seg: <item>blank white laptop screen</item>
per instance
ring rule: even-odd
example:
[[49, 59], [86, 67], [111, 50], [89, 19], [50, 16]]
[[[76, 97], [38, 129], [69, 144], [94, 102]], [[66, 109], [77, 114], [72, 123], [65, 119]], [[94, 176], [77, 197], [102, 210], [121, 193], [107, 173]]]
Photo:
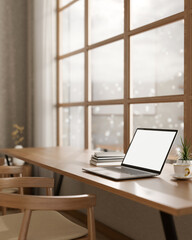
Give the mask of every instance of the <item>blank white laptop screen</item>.
[[154, 130], [146, 131], [142, 129], [137, 129], [136, 133], [131, 143], [124, 160], [123, 164], [129, 165], [137, 167], [141, 167], [157, 171], [160, 171], [169, 150], [171, 144], [173, 140], [176, 133], [173, 131], [156, 131]]

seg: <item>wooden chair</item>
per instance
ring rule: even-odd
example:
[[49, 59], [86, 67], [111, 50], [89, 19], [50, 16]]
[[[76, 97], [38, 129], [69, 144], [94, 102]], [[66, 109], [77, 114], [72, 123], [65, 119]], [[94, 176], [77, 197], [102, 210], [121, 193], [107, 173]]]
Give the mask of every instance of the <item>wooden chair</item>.
[[[42, 196], [26, 195], [14, 194], [0, 193], [0, 205], [4, 207], [24, 209], [24, 213], [9, 214], [4, 216], [0, 216], [0, 239], [6, 240], [10, 239], [27, 240], [47, 240], [52, 239], [57, 240], [61, 239], [96, 240], [95, 233], [94, 208], [96, 201], [96, 196], [87, 194], [72, 196], [51, 196], [54, 184], [54, 180], [51, 178], [27, 177], [17, 178], [0, 178], [0, 189], [5, 188], [20, 187], [24, 188], [29, 187], [41, 187], [46, 188], [48, 196]], [[87, 228], [82, 227], [70, 221], [57, 211], [70, 210], [78, 210], [80, 209], [87, 209]]]
[[[0, 176], [1, 178], [13, 176], [14, 177], [22, 177], [23, 173], [23, 166], [0, 166]], [[5, 188], [0, 191], [0, 192], [7, 193], [17, 193], [19, 190], [21, 194], [23, 192], [22, 188], [17, 189], [19, 188]], [[6, 209], [4, 206], [2, 209], [2, 214], [5, 215], [6, 213]]]
[[11, 175], [16, 176], [14, 177], [22, 176], [23, 172], [23, 166], [0, 166], [0, 173], [1, 177], [7, 177]]

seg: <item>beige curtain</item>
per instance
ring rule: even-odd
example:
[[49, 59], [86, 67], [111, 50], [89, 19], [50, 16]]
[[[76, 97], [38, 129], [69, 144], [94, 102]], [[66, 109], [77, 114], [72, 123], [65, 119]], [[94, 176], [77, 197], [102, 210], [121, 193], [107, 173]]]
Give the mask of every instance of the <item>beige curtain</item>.
[[34, 0], [33, 31], [34, 36], [33, 39], [33, 67], [34, 73], [33, 77], [34, 81], [34, 147], [43, 147], [54, 146], [56, 143], [56, 133], [55, 131], [56, 127], [55, 123], [56, 115], [56, 110], [55, 106], [56, 102], [56, 1], [50, 0]]
[[[33, 0], [33, 90], [33, 102], [34, 106], [33, 110], [34, 130], [34, 147], [48, 147], [56, 145], [56, 1], [50, 0]], [[52, 176], [52, 173], [48, 172], [47, 170], [35, 167], [35, 175], [48, 176]]]

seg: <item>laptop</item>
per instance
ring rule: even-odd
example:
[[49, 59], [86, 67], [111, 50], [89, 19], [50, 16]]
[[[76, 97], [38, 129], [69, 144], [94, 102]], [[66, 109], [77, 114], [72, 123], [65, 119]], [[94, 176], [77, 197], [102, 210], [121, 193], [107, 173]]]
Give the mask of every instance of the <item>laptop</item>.
[[178, 130], [162, 129], [137, 128], [135, 132], [126, 154], [120, 166], [116, 166], [98, 167], [83, 168], [84, 171], [115, 180], [120, 180], [141, 178], [152, 177], [160, 175], [164, 165], [173, 143], [177, 134]]

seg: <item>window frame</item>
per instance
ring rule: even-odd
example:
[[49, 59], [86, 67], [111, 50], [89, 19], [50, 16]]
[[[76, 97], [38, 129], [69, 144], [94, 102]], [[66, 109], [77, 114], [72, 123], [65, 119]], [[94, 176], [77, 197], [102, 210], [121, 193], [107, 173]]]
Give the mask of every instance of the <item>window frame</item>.
[[[59, 55], [59, 32], [60, 26], [59, 17], [59, 13], [77, 2], [79, 0], [74, 0], [63, 7], [59, 7], [60, 0], [57, 0], [57, 78], [57, 145], [61, 146], [60, 134], [61, 130], [60, 110], [65, 107], [82, 106], [84, 107], [84, 137], [85, 135], [84, 144], [84, 149], [91, 149], [91, 119], [90, 106], [103, 105], [114, 105], [119, 104], [123, 105], [124, 111], [124, 131], [123, 129], [124, 137], [123, 146], [124, 152], [126, 151], [130, 140], [130, 104], [151, 103], [161, 103], [184, 102], [184, 135], [188, 140], [192, 139], [192, 125], [190, 122], [192, 115], [192, 86], [191, 82], [192, 70], [191, 66], [192, 62], [192, 44], [190, 40], [192, 39], [192, 0], [184, 0], [184, 11], [159, 20], [132, 30], [130, 30], [130, 0], [124, 0], [124, 33], [102, 41], [90, 45], [88, 40], [89, 32], [89, 0], [84, 0], [85, 4], [85, 37], [84, 48], [62, 55]], [[149, 97], [130, 98], [130, 88], [130, 37], [137, 34], [163, 26], [167, 24], [175, 22], [184, 19], [184, 94], [178, 95], [173, 95]], [[124, 98], [120, 99], [92, 101], [90, 97], [89, 66], [89, 50], [97, 48], [119, 40], [124, 40]], [[84, 53], [85, 59], [84, 95], [84, 101], [82, 102], [60, 103], [60, 89], [59, 62], [63, 59], [77, 54], [79, 53]]]

